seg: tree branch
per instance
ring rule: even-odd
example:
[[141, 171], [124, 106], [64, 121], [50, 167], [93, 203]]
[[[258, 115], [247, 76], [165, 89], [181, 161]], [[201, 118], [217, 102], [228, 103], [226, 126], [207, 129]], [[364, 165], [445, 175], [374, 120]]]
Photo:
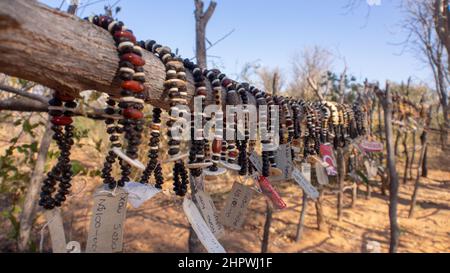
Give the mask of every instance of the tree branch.
[[322, 102], [324, 99], [324, 98], [316, 83], [310, 78], [312, 77], [307, 77], [307, 81], [310, 86]]
[[216, 3], [214, 0], [212, 0], [209, 5], [206, 11], [202, 16], [205, 24], [207, 24], [214, 12], [217, 5], [217, 1]]
[[28, 98], [38, 101], [42, 103], [47, 104], [48, 100], [49, 99], [44, 96], [43, 96], [32, 93], [25, 91], [29, 88], [21, 89], [20, 89], [5, 85], [1, 84], [0, 85], [0, 90], [1, 90]]
[[[0, 5], [0, 66], [0, 72], [38, 83], [58, 91], [76, 96], [83, 90], [95, 90], [115, 96], [120, 95], [120, 81], [117, 76], [119, 59], [111, 33], [69, 14], [52, 9], [36, 1], [14, 0], [1, 0]], [[144, 50], [143, 57], [146, 62], [144, 69], [146, 77], [145, 92], [147, 98], [146, 102], [166, 110], [170, 108], [168, 97], [164, 90], [164, 83], [166, 75], [165, 68], [160, 59], [150, 52]], [[195, 90], [192, 74], [187, 70], [188, 86], [187, 84], [188, 102], [192, 99]], [[207, 82], [208, 93], [206, 102], [210, 104], [214, 102], [213, 94], [210, 84]]]

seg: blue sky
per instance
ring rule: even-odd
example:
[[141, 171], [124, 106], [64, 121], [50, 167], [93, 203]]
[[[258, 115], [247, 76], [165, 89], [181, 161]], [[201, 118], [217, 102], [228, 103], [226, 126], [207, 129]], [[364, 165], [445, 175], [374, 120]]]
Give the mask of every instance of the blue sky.
[[[350, 72], [360, 80], [366, 77], [370, 80], [378, 80], [382, 82], [386, 80], [405, 81], [411, 75], [416, 82], [432, 80], [430, 72], [413, 54], [402, 52], [402, 46], [394, 45], [404, 40], [406, 35], [400, 31], [399, 25], [403, 16], [399, 8], [400, 0], [381, 0], [381, 5], [372, 7], [367, 18], [368, 6], [364, 1], [357, 8], [350, 12], [344, 8], [349, 0], [324, 0], [320, 1], [302, 0], [218, 0], [216, 11], [207, 28], [207, 36], [210, 41], [214, 42], [233, 29], [234, 33], [209, 51], [209, 55], [220, 56], [220, 59], [214, 59], [229, 76], [239, 73], [246, 62], [259, 60], [261, 65], [271, 67], [279, 66], [289, 79], [292, 56], [306, 46], [320, 45], [345, 58]], [[174, 49], [178, 48], [183, 57], [194, 57], [195, 29], [193, 13], [194, 7], [193, 0], [122, 0], [117, 4], [123, 8], [118, 16], [128, 27], [134, 31], [139, 40], [153, 39]], [[114, 4], [116, 0], [107, 0], [82, 9], [82, 17], [102, 12], [105, 3]], [[63, 0], [40, 0], [50, 6], [57, 7]], [[342, 70], [344, 62], [337, 57], [334, 68], [338, 72]], [[88, 2], [96, 2], [96, 0], [80, 0], [81, 4]]]

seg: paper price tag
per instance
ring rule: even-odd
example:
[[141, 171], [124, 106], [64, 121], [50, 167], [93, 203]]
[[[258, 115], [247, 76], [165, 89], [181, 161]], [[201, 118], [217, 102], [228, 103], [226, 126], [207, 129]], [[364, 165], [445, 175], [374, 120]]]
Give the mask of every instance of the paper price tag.
[[193, 202], [186, 197], [185, 196], [183, 203], [183, 209], [193, 229], [201, 243], [206, 248], [209, 253], [227, 253], [223, 247], [217, 240], [202, 217], [199, 211]]
[[292, 168], [292, 158], [290, 145], [286, 144], [281, 144], [278, 149], [276, 155], [275, 161], [277, 165], [277, 169], [278, 167], [283, 173], [280, 178], [284, 179], [282, 180], [287, 180], [291, 178]]
[[239, 183], [235, 182], [230, 193], [229, 194], [225, 203], [225, 206], [221, 212], [219, 219], [223, 225], [233, 228], [237, 229], [241, 228], [245, 221], [245, 217], [251, 200], [253, 195], [253, 190], [250, 188]]
[[269, 180], [265, 177], [264, 176], [260, 176], [258, 182], [263, 194], [269, 198], [269, 199], [275, 207], [275, 208], [279, 209], [283, 209], [287, 206], [279, 194], [271, 184]]
[[325, 185], [329, 184], [329, 180], [327, 175], [325, 169], [320, 162], [316, 162], [315, 165], [315, 170], [318, 182], [321, 185]]
[[364, 160], [364, 165], [365, 165], [368, 176], [369, 181], [370, 180], [374, 179], [377, 175], [378, 169], [377, 162], [375, 161], [370, 161], [366, 160], [365, 162]]
[[66, 246], [66, 241], [61, 213], [59, 207], [51, 210], [45, 210], [44, 214], [46, 219], [49, 230], [52, 248], [53, 253], [67, 253]]
[[257, 152], [252, 152], [249, 157], [250, 160], [254, 167], [256, 168], [257, 172], [261, 174], [262, 172], [262, 162], [260, 158], [256, 153]]
[[301, 166], [301, 171], [303, 175], [308, 182], [311, 182], [311, 164], [307, 163], [302, 163]]
[[145, 184], [134, 182], [129, 182], [125, 184], [124, 190], [129, 194], [128, 197], [128, 201], [132, 206], [133, 208], [137, 208], [150, 199], [158, 193], [162, 191], [149, 184]]
[[331, 145], [329, 144], [321, 144], [320, 147], [320, 153], [323, 159], [323, 161], [327, 163], [328, 165], [328, 167], [326, 167], [327, 174], [331, 176], [336, 176], [337, 174], [336, 164], [336, 160], [333, 154], [333, 149]]
[[205, 221], [216, 238], [221, 238], [224, 234], [224, 229], [223, 225], [219, 221], [219, 216], [213, 201], [210, 196], [206, 193], [202, 191], [195, 192], [195, 198], [197, 205], [201, 212]]
[[315, 187], [311, 185], [311, 184], [302, 174], [297, 168], [294, 168], [292, 175], [294, 179], [305, 192], [309, 197], [315, 200], [316, 199], [319, 197], [319, 193]]
[[121, 252], [123, 245], [123, 236], [124, 222], [126, 214], [128, 194], [123, 188], [116, 188], [114, 197], [111, 192], [102, 186], [94, 192], [94, 203], [88, 236], [86, 250], [87, 253], [102, 253]]

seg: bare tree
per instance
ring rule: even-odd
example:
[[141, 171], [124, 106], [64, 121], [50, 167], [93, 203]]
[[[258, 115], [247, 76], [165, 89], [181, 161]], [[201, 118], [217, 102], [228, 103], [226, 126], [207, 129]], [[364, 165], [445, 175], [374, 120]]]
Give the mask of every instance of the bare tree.
[[204, 2], [201, 0], [194, 0], [195, 4], [195, 12], [194, 10], [196, 25], [196, 52], [197, 64], [202, 68], [207, 68], [206, 41], [206, 27], [215, 10], [217, 4], [215, 1], [211, 1], [206, 11], [204, 11]]
[[319, 46], [306, 47], [302, 52], [294, 55], [292, 62], [292, 74], [294, 79], [288, 88], [288, 94], [292, 96], [297, 96], [308, 99], [316, 96], [320, 96], [318, 92], [321, 92], [322, 87], [322, 83], [324, 83], [324, 76], [326, 76], [327, 71], [331, 70], [333, 61], [333, 54], [328, 50]]
[[260, 84], [266, 92], [274, 95], [281, 91], [284, 85], [284, 79], [282, 76], [281, 70], [277, 67], [276, 67], [272, 69], [267, 67], [263, 67], [257, 70], [258, 79], [259, 78], [260, 80]]
[[386, 83], [386, 88], [385, 93], [377, 88], [376, 92], [380, 100], [384, 110], [384, 120], [386, 141], [387, 151], [387, 168], [389, 172], [389, 196], [390, 200], [389, 205], [390, 233], [390, 247], [389, 251], [393, 253], [397, 252], [400, 231], [399, 230], [397, 219], [398, 191], [399, 184], [397, 171], [396, 170], [396, 160], [394, 152], [393, 134], [392, 127], [392, 96], [390, 88], [389, 83]]
[[[404, 29], [408, 32], [408, 44], [419, 53], [419, 57], [429, 65], [434, 77], [436, 91], [440, 100], [444, 120], [441, 126], [442, 130], [442, 144], [446, 146], [447, 137], [450, 123], [449, 119], [448, 84], [449, 80], [448, 65], [444, 61], [445, 57], [448, 56], [448, 52], [445, 52], [444, 47], [448, 49], [447, 44], [448, 36], [448, 29], [443, 26], [444, 21], [448, 22], [447, 17], [442, 15], [441, 11], [437, 11], [436, 8], [439, 4], [440, 0], [409, 0], [405, 6], [407, 17], [403, 25]], [[447, 37], [444, 37], [445, 32]]]
[[436, 32], [441, 42], [445, 46], [447, 53], [447, 59], [448, 65], [447, 63], [448, 74], [450, 74], [450, 17], [449, 0], [434, 0], [433, 12], [434, 24]]

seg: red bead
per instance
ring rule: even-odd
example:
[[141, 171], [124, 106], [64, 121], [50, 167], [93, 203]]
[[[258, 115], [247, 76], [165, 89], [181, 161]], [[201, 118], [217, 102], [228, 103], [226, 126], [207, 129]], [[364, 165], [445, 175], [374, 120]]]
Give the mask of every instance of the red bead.
[[230, 151], [228, 154], [228, 156], [232, 158], [236, 158], [237, 156], [237, 152], [233, 151]]
[[67, 94], [62, 93], [58, 92], [56, 92], [55, 97], [62, 101], [67, 102], [67, 101], [71, 101], [75, 99], [74, 97]]
[[131, 32], [127, 31], [116, 31], [114, 35], [114, 37], [118, 39], [122, 37], [128, 38], [131, 42], [136, 43], [136, 38]]
[[143, 117], [143, 113], [140, 111], [136, 109], [132, 108], [128, 108], [123, 111], [123, 115], [125, 118], [132, 119], [142, 119]]
[[122, 61], [126, 61], [130, 62], [134, 65], [137, 66], [141, 66], [145, 65], [145, 60], [143, 59], [139, 56], [133, 53], [129, 53], [122, 55], [121, 58]]
[[139, 93], [144, 91], [144, 85], [137, 81], [129, 80], [131, 81], [126, 81], [122, 82], [122, 83], [121, 87], [124, 89], [130, 90], [136, 93]]
[[229, 79], [227, 78], [223, 80], [222, 84], [225, 88], [226, 87], [233, 82]]
[[219, 154], [221, 151], [222, 146], [221, 142], [223, 141], [216, 139], [215, 138], [212, 144], [212, 149], [213, 153]]
[[56, 125], [70, 125], [73, 121], [71, 117], [65, 116], [56, 116], [52, 118], [51, 122]]

